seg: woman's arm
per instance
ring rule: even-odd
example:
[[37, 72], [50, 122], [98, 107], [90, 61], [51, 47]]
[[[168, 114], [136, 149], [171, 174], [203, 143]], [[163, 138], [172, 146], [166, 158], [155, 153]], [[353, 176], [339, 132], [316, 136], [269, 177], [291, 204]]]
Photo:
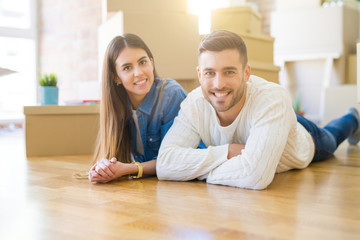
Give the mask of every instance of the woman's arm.
[[[136, 164], [123, 163], [118, 161], [114, 158], [110, 159], [112, 160], [104, 159], [99, 161], [90, 169], [89, 174], [89, 178], [90, 182], [98, 182], [105, 183], [121, 177], [127, 175], [137, 175], [139, 168]], [[156, 160], [152, 160], [150, 161], [141, 163], [143, 170], [143, 176], [151, 176], [156, 174]]]

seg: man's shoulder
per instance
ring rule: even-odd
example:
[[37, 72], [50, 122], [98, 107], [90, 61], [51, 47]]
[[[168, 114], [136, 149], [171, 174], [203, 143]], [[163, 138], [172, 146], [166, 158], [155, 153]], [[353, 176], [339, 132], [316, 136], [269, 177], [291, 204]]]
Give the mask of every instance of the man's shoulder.
[[268, 108], [276, 103], [284, 105], [292, 105], [292, 102], [290, 94], [288, 90], [282, 86], [276, 83], [270, 82], [266, 80], [256, 76], [251, 76], [248, 82], [248, 89], [249, 89], [247, 102], [251, 105], [253, 109], [261, 109]]
[[271, 94], [273, 92], [280, 92], [287, 93], [287, 91], [284, 87], [279, 84], [273, 82], [267, 81], [267, 80], [257, 76], [253, 75], [251, 75], [249, 80], [248, 82], [248, 86], [252, 89], [259, 92]]
[[192, 90], [189, 94], [189, 96], [192, 96], [194, 98], [203, 98], [203, 96], [202, 91], [200, 86]]
[[181, 109], [186, 112], [191, 111], [189, 112], [194, 112], [201, 111], [208, 107], [207, 104], [207, 102], [202, 93], [201, 87], [198, 87], [190, 92], [183, 102], [181, 104]]
[[249, 79], [249, 83], [251, 83], [255, 85], [271, 86], [276, 87], [282, 87], [279, 84], [272, 82], [260, 77], [255, 75], [251, 75]]
[[181, 103], [179, 116], [181, 116], [181, 118], [185, 118], [189, 121], [196, 126], [202, 125], [203, 121], [204, 123], [204, 118], [209, 118], [213, 115], [211, 114], [213, 110], [212, 107], [208, 101], [204, 98], [201, 87], [198, 87], [190, 92], [183, 102]]
[[185, 103], [185, 100], [187, 104], [191, 104], [198, 103], [204, 101], [206, 101], [202, 93], [201, 87], [198, 87], [196, 88], [190, 92], [184, 101]]

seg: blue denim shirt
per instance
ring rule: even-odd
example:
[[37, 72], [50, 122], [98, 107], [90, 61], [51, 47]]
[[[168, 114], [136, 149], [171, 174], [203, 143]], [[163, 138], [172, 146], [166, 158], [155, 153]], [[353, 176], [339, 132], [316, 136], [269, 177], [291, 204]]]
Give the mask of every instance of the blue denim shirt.
[[157, 158], [159, 147], [160, 149], [160, 143], [171, 126], [180, 109], [180, 104], [185, 98], [187, 94], [186, 92], [175, 80], [167, 79], [163, 89], [161, 103], [159, 103], [159, 96], [161, 87], [163, 80], [156, 77], [152, 86], [139, 107], [136, 111], [139, 127], [141, 137], [144, 150], [144, 156], [137, 152], [136, 141], [136, 125], [131, 117], [130, 125], [132, 148], [133, 154], [135, 161], [142, 162], [149, 161]]

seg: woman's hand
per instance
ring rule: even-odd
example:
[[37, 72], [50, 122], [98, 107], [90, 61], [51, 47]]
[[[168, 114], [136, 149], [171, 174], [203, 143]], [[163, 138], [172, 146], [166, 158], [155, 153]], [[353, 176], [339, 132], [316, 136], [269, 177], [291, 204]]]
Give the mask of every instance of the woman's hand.
[[105, 183], [120, 177], [131, 173], [134, 166], [131, 166], [131, 164], [122, 163], [117, 161], [115, 157], [110, 160], [104, 158], [93, 165], [89, 171], [89, 178], [90, 182], [94, 182]]

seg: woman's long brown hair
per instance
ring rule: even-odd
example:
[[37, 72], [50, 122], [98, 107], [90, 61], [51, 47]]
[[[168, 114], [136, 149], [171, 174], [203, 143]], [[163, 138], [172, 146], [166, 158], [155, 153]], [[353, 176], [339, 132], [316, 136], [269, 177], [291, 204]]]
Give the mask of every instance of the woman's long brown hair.
[[[150, 50], [141, 38], [133, 34], [123, 34], [125, 35], [115, 37], [109, 44], [106, 51], [104, 59], [102, 77], [102, 92], [100, 106], [100, 126], [95, 150], [93, 160], [95, 162], [103, 158], [109, 159], [115, 156], [119, 162], [130, 163], [131, 161], [131, 137], [130, 128], [131, 110], [128, 103], [128, 96], [123, 84], [117, 85], [116, 82], [117, 77], [115, 62], [122, 50], [127, 47], [144, 49], [150, 59], [154, 60], [153, 56]], [[154, 77], [157, 76], [154, 66]]]

